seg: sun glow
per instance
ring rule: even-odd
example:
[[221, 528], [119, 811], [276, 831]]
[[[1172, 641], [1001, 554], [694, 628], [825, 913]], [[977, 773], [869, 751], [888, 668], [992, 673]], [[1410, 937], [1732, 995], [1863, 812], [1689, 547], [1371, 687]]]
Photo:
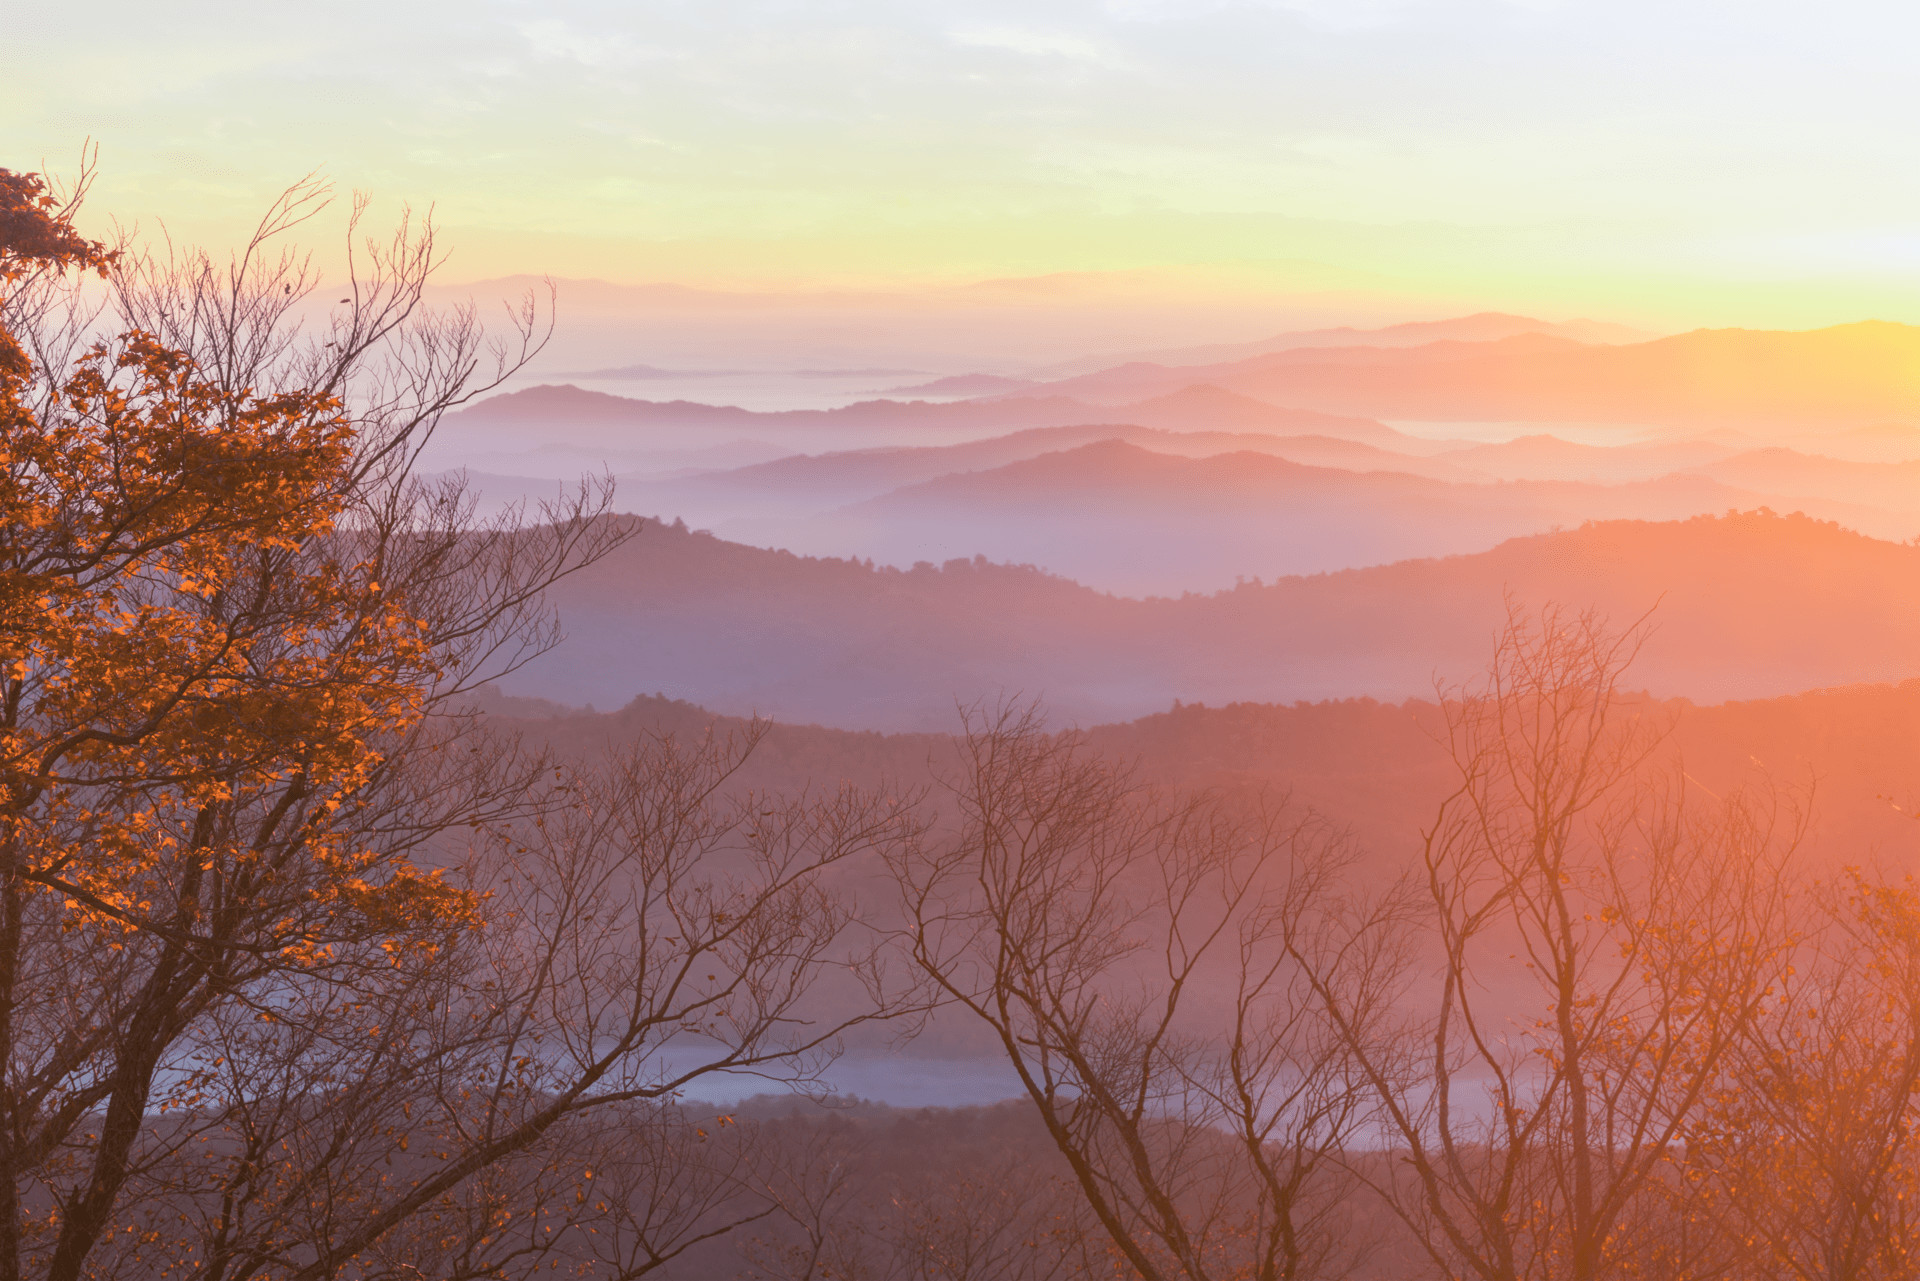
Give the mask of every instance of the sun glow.
[[734, 288], [909, 288], [1061, 273], [1131, 273], [1147, 298], [1317, 299], [1323, 316], [1439, 315], [1480, 306], [1554, 315], [1598, 314], [1664, 329], [1733, 324], [1803, 327], [1863, 318], [1918, 319], [1911, 78], [1903, 58], [1917, 19], [1898, 6], [1685, 3], [1107, 4], [852, 6], [553, 6], [342, 3], [319, 25], [301, 10], [198, 5], [188, 15], [110, 0], [84, 9], [44, 5], [9, 27], [0, 99], [13, 149], [62, 169], [89, 136], [103, 147], [99, 207], [165, 224], [184, 240], [234, 242], [268, 194], [316, 165], [343, 184], [437, 208], [465, 280], [523, 273]]

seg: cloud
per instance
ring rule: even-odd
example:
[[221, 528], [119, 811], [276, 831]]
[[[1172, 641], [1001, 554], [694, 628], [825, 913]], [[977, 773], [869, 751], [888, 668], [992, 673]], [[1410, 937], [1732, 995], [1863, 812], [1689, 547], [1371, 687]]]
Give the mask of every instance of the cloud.
[[676, 278], [890, 278], [891, 273], [1012, 275], [1285, 256], [1432, 281], [1512, 259], [1514, 276], [1622, 280], [1620, 263], [1746, 280], [1771, 261], [1795, 277], [1912, 259], [1901, 238], [1920, 226], [1920, 85], [1910, 72], [1920, 10], [1883, 0], [1680, 0], [917, 0], [337, 0], [317, 27], [295, 10], [210, 0], [183, 7], [103, 0], [92, 6], [41, 5], [1, 43], [0, 116], [14, 165], [61, 164], [90, 136], [104, 149], [96, 207], [220, 244], [250, 232], [256, 202], [316, 164], [349, 186], [438, 205], [466, 272], [554, 271]]
[[570, 61], [594, 68], [621, 68], [662, 61], [672, 56], [668, 51], [636, 42], [619, 33], [589, 33], [558, 19], [544, 19], [515, 24], [515, 28], [536, 58], [548, 61]]
[[1455, 22], [1505, 10], [1542, 14], [1565, 8], [1572, 0], [1104, 0], [1104, 13], [1116, 21], [1217, 23], [1237, 12], [1277, 14], [1307, 29], [1334, 34], [1364, 34], [1391, 30], [1423, 22]]
[[1116, 52], [1084, 36], [1062, 31], [1048, 31], [1012, 26], [964, 27], [948, 32], [951, 43], [965, 47], [1003, 50], [1034, 58], [1059, 58], [1079, 63], [1111, 67], [1124, 65], [1125, 60]]

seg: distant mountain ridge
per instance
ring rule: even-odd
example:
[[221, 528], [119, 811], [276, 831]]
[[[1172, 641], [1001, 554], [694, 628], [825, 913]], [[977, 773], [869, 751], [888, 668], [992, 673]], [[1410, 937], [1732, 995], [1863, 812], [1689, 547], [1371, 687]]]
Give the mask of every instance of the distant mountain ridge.
[[1656, 335], [1624, 325], [1588, 320], [1553, 322], [1500, 312], [1485, 312], [1435, 321], [1408, 322], [1371, 329], [1348, 326], [1285, 332], [1263, 339], [1238, 343], [1219, 343], [1079, 358], [1038, 371], [1030, 377], [1059, 379], [1132, 362], [1147, 362], [1165, 365], [1202, 365], [1236, 361], [1286, 350], [1327, 347], [1394, 347], [1417, 346], [1444, 340], [1482, 342], [1534, 333], [1585, 343], [1625, 343], [1643, 341]]
[[[664, 482], [649, 483], [645, 474], [622, 478], [625, 500], [641, 503], [641, 508], [695, 517], [685, 504], [707, 502], [746, 504], [763, 512], [790, 504], [802, 511], [821, 512], [838, 505], [877, 498], [892, 490], [949, 475], [998, 468], [1046, 454], [1106, 441], [1123, 441], [1165, 456], [1196, 458], [1247, 450], [1318, 465], [1364, 470], [1402, 470], [1449, 480], [1489, 479], [1487, 475], [1453, 462], [1424, 459], [1355, 440], [1310, 434], [1281, 436], [1253, 432], [1183, 431], [1123, 424], [1092, 423], [1072, 426], [1030, 428], [1000, 436], [950, 445], [883, 447], [792, 456], [726, 470], [713, 470]], [[699, 524], [715, 518], [701, 514]]]
[[1660, 523], [1617, 521], [1508, 541], [1488, 552], [1302, 577], [1176, 600], [1109, 597], [1040, 571], [970, 560], [898, 570], [751, 548], [651, 522], [609, 559], [558, 584], [551, 596], [569, 636], [560, 648], [508, 681], [508, 692], [605, 707], [656, 691], [722, 711], [865, 729], [946, 729], [955, 701], [1015, 691], [1045, 695], [1060, 715], [1085, 723], [1129, 718], [1184, 701], [1280, 701], [1361, 695], [1397, 699], [1429, 692], [1433, 676], [1462, 677], [1480, 668], [1508, 598], [1595, 607], [1623, 622], [1660, 607], [1637, 677], [1656, 693], [1713, 702], [1858, 682], [1900, 680], [1920, 672], [1920, 548], [1875, 540], [1806, 517], [1751, 514]]
[[983, 373], [976, 373], [941, 377], [925, 383], [891, 389], [887, 394], [891, 396], [975, 396], [1009, 393], [1037, 385], [1038, 380]]
[[1176, 430], [1225, 429], [1285, 434], [1315, 434], [1418, 450], [1424, 443], [1370, 419], [1284, 408], [1211, 387], [1183, 387], [1121, 410], [1058, 396], [951, 402], [872, 400], [827, 410], [758, 411], [684, 401], [652, 402], [561, 384], [539, 386], [489, 397], [446, 416], [429, 444], [427, 466], [469, 465], [471, 454], [487, 453], [487, 469], [502, 470], [500, 455], [533, 451], [562, 441], [577, 450], [597, 447], [609, 453], [689, 448], [695, 436], [748, 434], [759, 440], [792, 439], [796, 452], [835, 448], [956, 443], [1033, 428], [1121, 422]]
[[1120, 440], [1104, 440], [980, 471], [944, 475], [800, 524], [740, 518], [714, 527], [728, 537], [819, 553], [875, 555], [897, 564], [983, 554], [995, 561], [1032, 561], [1079, 582], [1132, 596], [1218, 589], [1239, 575], [1268, 577], [1331, 572], [1416, 558], [1480, 552], [1508, 539], [1597, 520], [1668, 520], [1775, 504], [1881, 536], [1920, 534], [1920, 511], [1889, 515], [1840, 501], [1770, 497], [1699, 475], [1680, 474], [1616, 485], [1544, 480], [1462, 484], [1390, 469], [1355, 471], [1250, 451], [1175, 458]]
[[1199, 382], [1272, 403], [1393, 420], [1639, 423], [1669, 426], [1860, 427], [1891, 420], [1910, 424], [1920, 420], [1920, 328], [1878, 320], [1808, 331], [1702, 330], [1631, 344], [1596, 346], [1533, 331], [1486, 342], [1439, 341], [1411, 347], [1350, 346], [1283, 350], [1223, 363], [1198, 365], [1129, 364], [1043, 384], [1026, 395], [1060, 394], [1095, 403], [1132, 401]]

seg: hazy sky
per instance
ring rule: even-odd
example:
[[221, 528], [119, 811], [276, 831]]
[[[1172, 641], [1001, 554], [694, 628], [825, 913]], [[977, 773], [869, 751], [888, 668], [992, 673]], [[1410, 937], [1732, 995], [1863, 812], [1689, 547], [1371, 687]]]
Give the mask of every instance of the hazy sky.
[[1900, 3], [1644, 0], [800, 0], [598, 3], [581, 0], [329, 0], [303, 5], [98, 1], [14, 6], [0, 35], [0, 165], [69, 167], [86, 137], [102, 146], [96, 206], [203, 241], [231, 238], [275, 187], [318, 165], [340, 184], [437, 207], [463, 280], [519, 272], [727, 286], [888, 286], [1065, 272], [1129, 271], [1174, 292], [1364, 294], [1428, 312], [1459, 302], [1665, 323], [1817, 324], [1869, 315], [1920, 321], [1920, 10]]

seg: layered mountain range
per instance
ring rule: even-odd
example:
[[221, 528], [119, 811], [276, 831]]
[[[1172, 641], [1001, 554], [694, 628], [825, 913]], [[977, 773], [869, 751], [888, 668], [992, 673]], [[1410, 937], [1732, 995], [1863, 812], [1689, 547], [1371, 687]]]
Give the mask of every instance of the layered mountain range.
[[[1875, 459], [1899, 434], [1840, 432], [1829, 446], [1874, 445], [1842, 457], [1731, 433], [1637, 432], [1604, 444], [1533, 432], [1499, 442], [1412, 435], [1375, 420], [1282, 408], [1213, 387], [1192, 387], [1109, 410], [1054, 396], [917, 405], [874, 401], [840, 410], [761, 414], [735, 408], [638, 402], [572, 388], [541, 388], [499, 398], [449, 420], [435, 444], [438, 461], [466, 460], [466, 475], [492, 506], [555, 497], [568, 477], [592, 470], [613, 476], [619, 510], [679, 518], [733, 540], [814, 555], [868, 558], [896, 565], [974, 557], [1036, 565], [1103, 590], [1139, 595], [1214, 590], [1239, 580], [1385, 564], [1412, 557], [1481, 551], [1504, 539], [1604, 519], [1668, 520], [1732, 510], [1798, 511], [1891, 541], [1920, 536], [1920, 461]], [[847, 435], [905, 442], [799, 452], [771, 442], [831, 442]]]
[[1800, 334], [1710, 330], [1657, 339], [1494, 315], [1364, 334], [1326, 331], [1110, 365], [949, 384], [972, 399], [864, 401], [835, 409], [768, 412], [541, 386], [495, 397], [447, 418], [423, 461], [460, 470], [491, 507], [553, 496], [587, 470], [612, 479], [615, 509], [648, 518], [621, 552], [563, 584], [554, 597], [570, 635], [560, 650], [516, 676], [515, 692], [606, 707], [654, 691], [723, 711], [862, 728], [937, 728], [950, 722], [954, 702], [1025, 691], [1082, 723], [1138, 716], [1183, 701], [1407, 698], [1477, 669], [1508, 604], [1555, 600], [1629, 621], [1655, 611], [1640, 677], [1656, 693], [1712, 701], [1911, 676], [1920, 664], [1920, 414], [1920, 329], [1871, 322]]

